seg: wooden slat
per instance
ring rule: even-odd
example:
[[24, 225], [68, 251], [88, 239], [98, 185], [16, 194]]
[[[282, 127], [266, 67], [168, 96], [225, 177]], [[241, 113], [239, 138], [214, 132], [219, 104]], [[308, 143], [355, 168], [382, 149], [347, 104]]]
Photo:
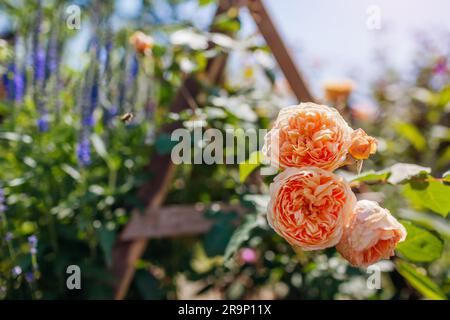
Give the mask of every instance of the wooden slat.
[[248, 0], [247, 6], [252, 16], [267, 44], [270, 48], [292, 90], [299, 102], [303, 102], [314, 101], [312, 94], [307, 86], [299, 69], [295, 63], [283, 41], [273, 22], [261, 0]]
[[131, 240], [142, 237], [157, 238], [171, 237], [187, 235], [192, 235], [206, 233], [211, 227], [213, 223], [212, 219], [205, 218], [205, 211], [212, 208], [226, 213], [233, 212], [243, 215], [247, 210], [239, 205], [232, 205], [218, 202], [210, 205], [200, 204], [193, 205], [189, 204], [185, 205], [171, 205], [162, 207], [149, 214], [144, 215], [140, 215], [141, 229], [136, 229], [129, 233], [122, 234], [122, 240]]

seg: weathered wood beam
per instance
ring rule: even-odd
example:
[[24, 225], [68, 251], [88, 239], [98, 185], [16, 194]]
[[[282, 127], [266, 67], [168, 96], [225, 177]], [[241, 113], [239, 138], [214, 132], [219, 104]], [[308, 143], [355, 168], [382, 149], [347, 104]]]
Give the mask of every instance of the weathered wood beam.
[[247, 6], [253, 19], [257, 25], [267, 44], [271, 50], [292, 90], [299, 102], [314, 101], [314, 98], [306, 84], [300, 71], [284, 43], [264, 5], [262, 0], [247, 0]]
[[196, 204], [174, 205], [165, 206], [153, 211], [151, 214], [142, 215], [141, 226], [133, 229], [129, 229], [127, 234], [122, 234], [122, 239], [126, 241], [143, 237], [154, 238], [176, 237], [177, 236], [203, 234], [210, 230], [214, 222], [213, 219], [209, 219], [204, 216], [205, 211], [210, 209], [219, 210], [226, 213], [230, 212], [234, 212], [241, 216], [248, 210], [240, 205], [233, 205], [220, 202], [206, 205], [201, 203]]

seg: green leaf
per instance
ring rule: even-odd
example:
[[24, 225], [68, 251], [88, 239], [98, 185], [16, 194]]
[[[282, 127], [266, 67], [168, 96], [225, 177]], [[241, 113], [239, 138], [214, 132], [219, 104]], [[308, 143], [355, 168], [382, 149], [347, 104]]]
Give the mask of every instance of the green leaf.
[[383, 181], [387, 179], [390, 174], [389, 170], [384, 170], [380, 171], [371, 171], [365, 172], [357, 176], [350, 181]]
[[434, 102], [437, 106], [444, 107], [450, 102], [450, 88], [449, 86], [445, 86], [438, 94], [436, 97]]
[[379, 171], [371, 171], [363, 173], [350, 180], [353, 181], [383, 181], [387, 180], [388, 183], [393, 184], [398, 184], [419, 176], [423, 175], [427, 175], [431, 173], [431, 169], [427, 167], [420, 166], [415, 164], [401, 163], [397, 163], [386, 169]]
[[235, 19], [231, 19], [226, 15], [221, 14], [223, 15], [219, 15], [214, 23], [214, 28], [224, 32], [234, 33], [238, 31], [239, 31], [240, 27], [241, 26], [239, 21]]
[[418, 271], [416, 267], [404, 261], [399, 260], [396, 264], [396, 268], [399, 273], [418, 291], [425, 297], [429, 299], [436, 300], [444, 300], [447, 298], [444, 294], [440, 289], [437, 284], [433, 282], [430, 278], [423, 274]]
[[274, 70], [268, 68], [264, 68], [264, 73], [269, 80], [271, 84], [271, 85], [275, 85], [276, 79], [276, 75], [274, 71]]
[[398, 184], [405, 181], [420, 175], [426, 175], [431, 173], [431, 169], [427, 167], [420, 166], [415, 164], [401, 163], [397, 163], [390, 167], [391, 174], [388, 179], [388, 182], [392, 184]]
[[[257, 115], [249, 105], [245, 103], [231, 103], [224, 106], [225, 110], [236, 117], [244, 121], [250, 122], [254, 122], [258, 119]], [[231, 98], [230, 101], [233, 101]], [[235, 98], [234, 102], [236, 102]]]
[[104, 143], [100, 136], [94, 133], [91, 136], [91, 140], [93, 144], [93, 146], [99, 156], [106, 161], [108, 160], [108, 153], [107, 151]]
[[25, 183], [29, 180], [31, 176], [30, 175], [26, 175], [26, 176], [18, 178], [13, 179], [5, 183], [10, 187], [16, 187], [21, 185]]
[[223, 109], [215, 107], [206, 107], [202, 109], [205, 113], [208, 120], [217, 119], [224, 119], [228, 116], [227, 115]]
[[408, 221], [402, 221], [402, 223], [406, 229], [407, 233], [407, 237], [404, 242], [399, 243], [396, 250], [401, 253], [404, 257], [413, 262], [430, 262], [438, 259], [441, 255], [443, 247], [442, 241], [432, 233], [422, 228], [416, 226]]
[[450, 170], [446, 172], [442, 175], [443, 180], [449, 182], [450, 182]]
[[63, 164], [61, 167], [61, 169], [65, 172], [71, 177], [75, 180], [79, 181], [81, 176], [79, 172], [74, 168], [66, 164]]
[[226, 261], [240, 248], [243, 243], [249, 239], [251, 231], [259, 225], [257, 215], [247, 215], [242, 223], [235, 231], [231, 237], [227, 246], [225, 250], [224, 259]]
[[0, 139], [4, 139], [6, 140], [18, 142], [19, 141], [26, 143], [30, 143], [34, 140], [28, 135], [23, 135], [13, 132], [0, 132]]
[[410, 184], [405, 185], [404, 190], [403, 189], [404, 194], [414, 205], [427, 208], [445, 217], [446, 217], [450, 211], [450, 186], [445, 185], [437, 180], [430, 178], [430, 179], [426, 188], [416, 189]]
[[444, 168], [446, 165], [447, 167], [450, 162], [450, 146], [446, 148], [439, 157], [437, 161], [436, 162], [436, 167], [440, 169], [440, 168]]
[[239, 164], [239, 176], [240, 182], [244, 182], [250, 174], [251, 173], [257, 168], [261, 165], [262, 157], [263, 156], [261, 151], [255, 151], [250, 155], [249, 159]]
[[231, 222], [236, 218], [236, 214], [220, 212], [215, 213], [211, 216], [211, 212], [207, 212], [206, 215], [208, 217], [214, 218], [216, 221], [210, 231], [204, 236], [203, 241], [203, 245], [206, 253], [208, 257], [212, 257], [224, 254], [226, 248], [235, 229], [235, 227]]
[[396, 212], [399, 217], [409, 220], [416, 225], [424, 228], [428, 230], [435, 231], [439, 234], [438, 237], [441, 235], [445, 238], [450, 238], [450, 226], [446, 220], [446, 219], [440, 216], [433, 213], [423, 212], [418, 211], [408, 208], [401, 208]]
[[214, 2], [216, 0], [198, 0], [199, 6], [205, 6], [209, 4]]
[[155, 300], [162, 299], [166, 296], [160, 285], [157, 279], [147, 270], [140, 269], [136, 271], [136, 274], [134, 278], [134, 283], [143, 299], [148, 300]]
[[157, 138], [155, 142], [155, 146], [157, 154], [163, 155], [170, 154], [172, 150], [172, 148], [179, 142], [177, 141], [172, 141], [170, 135], [165, 133], [161, 133]]
[[414, 147], [417, 151], [423, 151], [426, 149], [427, 145], [426, 141], [424, 137], [420, 131], [413, 125], [409, 123], [396, 123], [395, 128], [399, 134], [409, 141]]
[[260, 194], [248, 194], [243, 197], [243, 201], [242, 202], [245, 206], [248, 202], [253, 210], [255, 210], [259, 213], [266, 213], [268, 204], [270, 199], [270, 195]]
[[34, 168], [36, 167], [37, 163], [33, 158], [29, 157], [24, 157], [23, 160], [24, 164], [28, 165], [29, 167]]
[[112, 259], [112, 251], [113, 247], [116, 237], [115, 231], [113, 230], [109, 230], [105, 228], [101, 228], [99, 231], [100, 246], [103, 252], [104, 257], [105, 261], [108, 266], [111, 265]]

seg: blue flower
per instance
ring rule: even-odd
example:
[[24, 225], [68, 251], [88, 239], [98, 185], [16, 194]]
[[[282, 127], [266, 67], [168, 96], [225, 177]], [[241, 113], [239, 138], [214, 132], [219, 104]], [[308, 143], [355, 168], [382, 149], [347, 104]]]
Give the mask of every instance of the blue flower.
[[37, 83], [44, 81], [45, 79], [45, 52], [40, 43], [39, 39], [41, 32], [43, 15], [42, 8], [42, 0], [37, 0], [37, 7], [35, 19], [36, 23], [34, 27], [33, 38], [33, 58], [34, 80], [34, 85], [41, 85]]
[[48, 120], [46, 115], [44, 115], [39, 118], [37, 122], [38, 128], [40, 132], [47, 132], [49, 129], [49, 125]]
[[36, 236], [34, 235], [32, 235], [28, 237], [28, 242], [30, 246], [35, 248], [37, 246], [38, 242], [38, 240]]
[[11, 271], [14, 276], [19, 276], [22, 272], [22, 268], [19, 266], [15, 266]]
[[13, 238], [14, 237], [12, 233], [11, 232], [7, 232], [5, 235], [4, 239], [6, 242], [10, 242]]
[[91, 162], [90, 151], [90, 143], [88, 138], [84, 137], [78, 144], [76, 150], [77, 158], [81, 166], [89, 166]]
[[58, 58], [58, 35], [56, 30], [55, 32], [53, 32], [51, 36], [48, 54], [47, 65], [47, 69], [49, 73], [56, 73], [58, 70], [59, 61]]
[[87, 115], [87, 116], [83, 118], [82, 122], [83, 126], [92, 127], [95, 123], [94, 118], [92, 114], [91, 114]]
[[131, 75], [131, 79], [133, 80], [137, 76], [139, 69], [139, 63], [136, 55], [133, 55], [131, 63], [131, 71], [130, 69]]
[[19, 71], [16, 70], [14, 77], [15, 95], [15, 101], [18, 105], [19, 104], [22, 102], [25, 90], [25, 77], [23, 73]]
[[18, 58], [20, 55], [20, 38], [18, 37], [15, 42], [14, 49], [14, 54], [16, 58], [16, 63], [14, 69], [13, 81], [14, 83], [14, 90], [15, 96], [14, 96], [16, 104], [20, 104], [22, 102], [25, 90], [25, 74], [23, 70], [21, 70], [20, 63], [20, 59]]
[[25, 278], [28, 283], [30, 283], [34, 282], [35, 279], [34, 276], [32, 272], [28, 272], [25, 274]]
[[14, 79], [13, 79], [16, 67], [12, 62], [8, 67], [6, 73], [5, 72], [2, 76], [2, 80], [4, 85], [5, 90], [6, 88], [7, 98], [9, 100], [13, 100], [15, 95], [14, 90], [15, 89], [14, 84]]
[[[90, 106], [90, 117], [93, 118], [93, 116], [92, 116], [95, 109], [98, 103], [99, 92], [98, 79], [98, 74], [96, 74], [95, 78], [94, 76], [94, 81], [93, 85], [91, 89]], [[94, 122], [92, 118], [92, 124], [93, 126]]]
[[110, 125], [112, 121], [118, 114], [118, 109], [116, 106], [112, 106], [108, 108], [106, 108], [104, 109], [103, 120], [105, 125]]
[[4, 191], [2, 187], [0, 187], [0, 213], [4, 212], [6, 209], [7, 208], [5, 204], [4, 205], [5, 201]]
[[45, 79], [45, 66], [46, 68], [45, 60], [46, 62], [45, 50], [42, 48], [38, 48], [36, 52], [35, 60], [34, 64], [35, 76], [35, 81], [40, 85], [42, 84]]
[[[110, 63], [111, 59], [111, 51], [113, 47], [113, 44], [110, 38], [107, 42], [105, 46], [105, 47], [100, 50], [99, 60], [101, 68], [102, 71], [104, 76], [106, 75], [109, 70]], [[110, 37], [110, 35], [107, 36]]]

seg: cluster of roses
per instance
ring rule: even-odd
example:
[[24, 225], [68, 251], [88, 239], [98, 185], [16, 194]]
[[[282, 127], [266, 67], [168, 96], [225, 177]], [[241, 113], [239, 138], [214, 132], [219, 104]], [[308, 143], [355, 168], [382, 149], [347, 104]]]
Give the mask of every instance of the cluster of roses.
[[303, 103], [299, 105], [282, 108], [272, 128], [266, 136], [263, 152], [272, 166], [283, 169], [270, 186], [270, 201], [268, 207], [267, 218], [270, 225], [275, 231], [292, 245], [303, 250], [317, 250], [335, 246], [342, 256], [355, 266], [366, 267], [382, 259], [388, 259], [393, 256], [396, 244], [406, 238], [406, 230], [390, 213], [375, 202], [366, 200], [357, 201], [348, 183], [342, 178], [336, 175], [332, 171], [352, 161], [366, 159], [376, 151], [376, 140], [368, 135], [361, 129], [353, 130], [336, 110], [327, 106], [310, 103]]

